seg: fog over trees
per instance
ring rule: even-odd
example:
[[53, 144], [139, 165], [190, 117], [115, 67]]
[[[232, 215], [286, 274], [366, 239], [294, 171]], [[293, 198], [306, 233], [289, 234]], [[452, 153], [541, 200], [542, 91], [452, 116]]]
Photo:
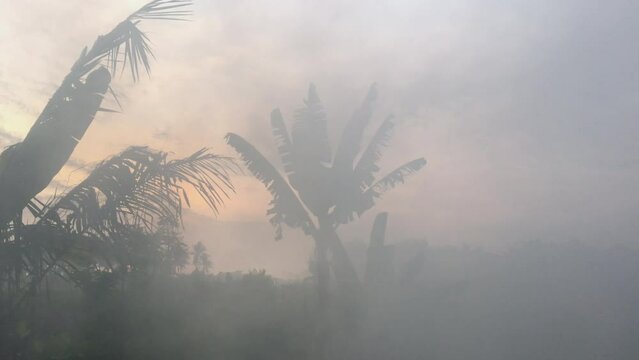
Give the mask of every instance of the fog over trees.
[[639, 249], [637, 245], [636, 128], [639, 54], [632, 44], [639, 28], [631, 16], [639, 8], [628, 2], [452, 2], [412, 1], [349, 2], [140, 0], [125, 2], [0, 2], [0, 212], [0, 359], [635, 359], [639, 357]]

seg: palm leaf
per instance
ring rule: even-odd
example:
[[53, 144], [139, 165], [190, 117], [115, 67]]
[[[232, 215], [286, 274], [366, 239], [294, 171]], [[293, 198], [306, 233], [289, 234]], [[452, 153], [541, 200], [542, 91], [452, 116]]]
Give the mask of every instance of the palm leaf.
[[333, 164], [333, 167], [342, 171], [349, 171], [361, 147], [362, 139], [364, 132], [373, 114], [373, 105], [377, 99], [377, 85], [373, 84], [369, 89], [367, 94], [359, 108], [355, 112], [347, 124], [342, 133]]
[[295, 170], [295, 160], [291, 140], [281, 113], [278, 108], [271, 112], [271, 124], [272, 130], [276, 143], [279, 155], [284, 168], [285, 173], [289, 176], [293, 175]]
[[154, 56], [151, 50], [149, 40], [145, 33], [138, 28], [138, 24], [143, 20], [176, 20], [180, 21], [187, 20], [192, 14], [191, 7], [193, 0], [155, 0], [148, 3], [132, 14], [109, 33], [98, 38], [90, 50], [85, 49], [73, 68], [79, 75], [83, 75], [99, 64], [106, 58], [110, 70], [115, 73], [119, 63], [123, 63], [125, 68], [128, 63], [134, 81], [139, 80], [139, 72], [142, 66], [148, 74], [150, 70], [149, 58]]
[[359, 108], [353, 115], [351, 119], [347, 124], [343, 132], [337, 149], [333, 166], [341, 171], [348, 171], [352, 168], [353, 162], [360, 149], [364, 131], [371, 118], [373, 110], [373, 105], [377, 98], [377, 93], [376, 84], [372, 84], [367, 95]]
[[343, 131], [332, 167], [332, 171], [335, 178], [340, 180], [334, 182], [335, 185], [332, 191], [335, 195], [333, 199], [334, 205], [331, 215], [337, 223], [347, 223], [353, 219], [353, 213], [357, 213], [359, 209], [370, 207], [370, 203], [362, 198], [361, 175], [354, 172], [353, 165], [354, 160], [360, 150], [363, 134], [366, 127], [370, 121], [372, 115], [374, 102], [377, 100], [377, 93], [376, 86], [374, 83], [370, 88], [368, 93], [361, 105], [355, 112]]
[[426, 160], [419, 158], [403, 165], [393, 171], [369, 187], [364, 189], [359, 186], [344, 186], [342, 191], [337, 198], [336, 206], [332, 209], [331, 216], [335, 222], [343, 224], [353, 220], [355, 214], [360, 215], [373, 207], [375, 203], [375, 199], [380, 197], [385, 192], [404, 182], [407, 177], [417, 172], [426, 164]]
[[295, 118], [291, 134], [292, 142], [296, 154], [300, 159], [304, 159], [304, 163], [313, 166], [322, 162], [327, 163], [331, 161], [331, 149], [328, 137], [326, 117], [323, 106], [315, 88], [312, 83], [309, 88], [307, 98], [304, 107], [296, 111]]
[[291, 138], [294, 169], [288, 176], [290, 184], [298, 193], [302, 201], [311, 212], [317, 216], [326, 212], [333, 204], [331, 197], [333, 193], [331, 189], [333, 176], [333, 172], [328, 165], [331, 160], [331, 149], [328, 138], [326, 116], [315, 86], [311, 84], [305, 102], [305, 106], [296, 112], [291, 134]]
[[45, 220], [54, 215], [58, 216], [66, 222], [70, 228], [79, 234], [88, 231], [99, 232], [120, 230], [123, 225], [142, 226], [149, 229], [156, 228], [158, 219], [181, 219], [185, 190], [184, 186], [191, 186], [215, 213], [233, 188], [229, 176], [234, 167], [231, 159], [212, 154], [203, 149], [184, 159], [167, 161], [167, 154], [144, 147], [131, 147], [123, 152], [101, 163], [89, 174], [87, 178], [60, 198], [45, 215]]
[[420, 170], [424, 166], [426, 165], [426, 160], [423, 158], [418, 158], [399, 167], [378, 181], [365, 191], [365, 195], [370, 196], [377, 197], [401, 183], [404, 183], [406, 178]]
[[392, 117], [388, 117], [379, 127], [365, 151], [363, 153], [354, 169], [354, 176], [361, 189], [371, 186], [376, 178], [374, 176], [380, 169], [377, 163], [381, 157], [381, 152], [382, 148], [387, 146], [392, 136], [394, 125], [392, 121]]
[[[164, 177], [173, 182], [189, 184], [207, 204], [212, 209], [217, 213], [219, 211], [218, 206], [224, 202], [224, 200], [229, 198], [229, 191], [234, 192], [234, 188], [231, 182], [230, 177], [231, 173], [236, 172], [237, 168], [232, 159], [227, 157], [222, 157], [209, 153], [207, 149], [201, 149], [187, 158], [169, 161], [164, 167]], [[182, 191], [184, 199], [188, 202], [188, 198], [185, 191]]]
[[310, 219], [306, 210], [287, 182], [275, 167], [252, 145], [240, 136], [233, 133], [226, 134], [226, 142], [239, 153], [249, 171], [261, 182], [262, 182], [273, 197], [266, 215], [271, 215], [270, 221], [276, 230], [276, 239], [282, 239], [282, 223], [294, 228], [302, 228], [307, 234], [314, 231], [314, 224]]
[[155, 0], [146, 4], [128, 18], [128, 20], [145, 19], [179, 20], [185, 20], [185, 17], [192, 15], [192, 11], [188, 8], [193, 4], [193, 0]]

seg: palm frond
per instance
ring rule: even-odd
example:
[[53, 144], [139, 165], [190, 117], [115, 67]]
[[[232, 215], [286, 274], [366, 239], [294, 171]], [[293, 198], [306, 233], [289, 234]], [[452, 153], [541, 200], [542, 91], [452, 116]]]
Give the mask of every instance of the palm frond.
[[240, 136], [233, 133], [226, 134], [226, 142], [239, 153], [247, 168], [259, 181], [263, 183], [273, 198], [266, 214], [271, 216], [270, 221], [276, 230], [276, 239], [282, 239], [282, 223], [294, 228], [301, 228], [307, 233], [314, 231], [314, 224], [310, 219], [306, 210], [290, 186], [279, 172], [256, 148]]
[[203, 149], [184, 159], [167, 161], [167, 153], [143, 147], [131, 147], [123, 152], [99, 164], [88, 176], [85, 180], [68, 192], [52, 205], [45, 217], [58, 216], [72, 229], [79, 234], [88, 231], [116, 231], [125, 225], [142, 226], [151, 229], [155, 228], [159, 219], [180, 219], [186, 192], [184, 186], [191, 186], [216, 214], [219, 207], [228, 196], [228, 191], [234, 191], [229, 177], [234, 165], [231, 159], [215, 155]]
[[326, 115], [315, 86], [312, 83], [309, 88], [307, 98], [304, 102], [306, 105], [295, 113], [295, 119], [291, 134], [292, 142], [296, 155], [303, 159], [305, 164], [312, 166], [323, 162], [327, 163], [331, 161], [331, 149], [328, 137]]
[[129, 66], [134, 81], [138, 80], [142, 66], [148, 74], [150, 70], [150, 58], [154, 57], [148, 37], [137, 27], [142, 20], [185, 20], [192, 15], [190, 7], [194, 1], [188, 0], [155, 0], [148, 3], [128, 17], [107, 34], [98, 37], [90, 49], [85, 48], [74, 65], [70, 74], [70, 80], [75, 81], [88, 73], [101, 64], [107, 65], [113, 74], [117, 70], [118, 64], [122, 63], [124, 67]]
[[275, 139], [279, 155], [284, 168], [285, 173], [290, 176], [295, 172], [295, 166], [294, 155], [291, 140], [285, 123], [279, 109], [276, 109], [271, 112], [271, 124], [273, 135]]
[[302, 201], [313, 214], [318, 215], [323, 213], [332, 206], [331, 191], [333, 172], [329, 165], [331, 158], [331, 149], [328, 137], [326, 115], [322, 104], [315, 87], [312, 83], [309, 88], [307, 98], [304, 102], [305, 106], [296, 112], [291, 134], [292, 145], [295, 167], [293, 172], [289, 174], [288, 178], [291, 185], [298, 193]]
[[360, 107], [356, 110], [351, 119], [347, 124], [342, 134], [336, 153], [333, 167], [341, 171], [350, 171], [352, 167], [355, 158], [360, 150], [364, 131], [372, 116], [374, 103], [377, 98], [377, 91], [376, 84], [372, 84], [365, 98]]
[[[128, 38], [124, 43], [124, 47], [123, 72], [128, 62], [131, 73], [131, 75], [134, 81], [139, 81], [139, 76], [140, 68], [142, 65], [148, 75], [150, 72], [150, 64], [149, 57], [154, 57], [153, 53], [150, 47], [148, 37], [133, 24], [128, 30], [129, 32]], [[119, 46], [116, 52], [116, 59], [119, 53]], [[115, 66], [113, 70], [115, 73]]]
[[176, 20], [186, 20], [185, 18], [193, 14], [189, 7], [193, 4], [193, 0], [155, 0], [148, 3], [129, 16], [128, 20], [132, 21], [138, 19], [142, 20], [147, 19]]
[[[169, 161], [164, 167], [165, 176], [167, 180], [173, 181], [190, 185], [214, 212], [219, 212], [219, 205], [229, 198], [229, 191], [234, 192], [234, 188], [229, 177], [239, 169], [230, 157], [223, 157], [209, 153], [207, 149], [201, 149], [187, 158]], [[185, 199], [188, 206], [188, 198], [184, 189], [181, 189]]]
[[420, 170], [427, 162], [422, 158], [418, 158], [401, 166], [367, 188], [363, 189], [355, 183], [346, 182], [338, 196], [336, 196], [336, 205], [332, 210], [330, 215], [337, 224], [344, 224], [353, 220], [355, 214], [360, 216], [375, 205], [375, 200], [385, 192], [404, 182], [406, 178]]
[[380, 169], [377, 163], [381, 157], [381, 152], [382, 148], [386, 147], [392, 136], [394, 125], [392, 117], [388, 117], [380, 126], [371, 140], [365, 151], [363, 152], [354, 169], [355, 178], [361, 189], [371, 186], [375, 179], [374, 174], [380, 170]]
[[365, 191], [365, 195], [376, 197], [400, 184], [405, 182], [406, 177], [410, 176], [418, 171], [427, 164], [425, 158], [418, 158], [399, 167], [378, 181]]

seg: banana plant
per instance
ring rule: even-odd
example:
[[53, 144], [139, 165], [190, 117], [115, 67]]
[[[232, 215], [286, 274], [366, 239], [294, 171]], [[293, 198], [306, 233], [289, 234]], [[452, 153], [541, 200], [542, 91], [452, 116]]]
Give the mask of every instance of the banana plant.
[[328, 137], [326, 116], [315, 86], [311, 85], [303, 107], [295, 113], [295, 117], [290, 134], [279, 109], [274, 110], [271, 114], [271, 125], [283, 168], [284, 175], [250, 143], [239, 135], [232, 133], [226, 134], [227, 143], [239, 153], [249, 171], [266, 186], [273, 197], [267, 215], [276, 230], [276, 239], [282, 238], [282, 224], [295, 228], [300, 228], [314, 240], [317, 284], [321, 303], [327, 302], [330, 274], [329, 253], [334, 276], [341, 285], [359, 286], [359, 280], [352, 264], [337, 233], [339, 225], [347, 223], [374, 206], [375, 200], [419, 170], [427, 163], [422, 157], [405, 163], [380, 179], [375, 178], [380, 169], [377, 163], [381, 157], [381, 151], [389, 142], [394, 125], [391, 116], [383, 121], [367, 146], [363, 148], [364, 131], [370, 123], [377, 94], [375, 85], [371, 86], [367, 96], [346, 125], [334, 156], [332, 152]]

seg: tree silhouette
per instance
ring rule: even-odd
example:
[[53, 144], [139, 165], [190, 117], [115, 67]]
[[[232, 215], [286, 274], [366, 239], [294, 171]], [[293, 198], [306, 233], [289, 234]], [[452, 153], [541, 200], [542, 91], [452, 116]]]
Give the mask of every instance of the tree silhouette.
[[[168, 160], [167, 153], [143, 147], [130, 147], [123, 152], [98, 164], [86, 179], [61, 196], [38, 208], [32, 208], [33, 221], [27, 225], [18, 220], [10, 226], [1, 229], [0, 258], [1, 269], [0, 288], [9, 291], [18, 302], [37, 288], [44, 277], [51, 273], [81, 285], [92, 272], [121, 273], [136, 269], [148, 269], [148, 259], [154, 253], [159, 254], [175, 269], [186, 262], [186, 250], [172, 232], [181, 222], [183, 206], [190, 206], [187, 191], [190, 187], [215, 213], [233, 187], [229, 178], [235, 167], [231, 159], [212, 154], [206, 148], [182, 159]], [[181, 247], [185, 254], [180, 255]]]
[[159, 263], [161, 271], [173, 275], [180, 272], [188, 263], [189, 256], [188, 247], [184, 241], [179, 230], [179, 224], [172, 219], [161, 219], [158, 224], [158, 228], [151, 240], [159, 246]]
[[315, 87], [311, 85], [303, 108], [297, 111], [290, 136], [279, 109], [271, 112], [271, 125], [286, 178], [252, 145], [240, 136], [232, 133], [226, 134], [227, 141], [241, 156], [250, 172], [265, 185], [273, 197], [267, 214], [276, 229], [276, 240], [282, 237], [282, 223], [294, 228], [300, 228], [314, 239], [316, 251], [317, 277], [320, 304], [326, 304], [328, 296], [328, 284], [330, 275], [328, 253], [332, 258], [333, 272], [338, 280], [344, 284], [359, 285], [355, 271], [336, 231], [337, 227], [352, 220], [355, 214], [360, 215], [373, 206], [376, 199], [425, 165], [426, 161], [420, 158], [404, 164], [377, 181], [375, 175], [380, 169], [377, 163], [381, 157], [381, 149], [388, 144], [394, 124], [391, 117], [386, 118], [362, 153], [363, 132], [370, 122], [377, 93], [374, 84], [362, 104], [345, 127], [334, 157], [329, 143], [326, 117]]
[[195, 271], [201, 273], [208, 274], [212, 267], [212, 263], [208, 254], [206, 248], [202, 242], [199, 242], [194, 245], [193, 250], [193, 257], [192, 261], [195, 268], [194, 272]]
[[150, 68], [150, 59], [153, 55], [151, 51], [148, 36], [137, 27], [140, 21], [150, 19], [179, 20], [190, 14], [188, 8], [191, 4], [192, 0], [153, 0], [132, 14], [107, 34], [97, 38], [90, 49], [85, 47], [60, 86], [48, 102], [23, 141], [7, 148], [0, 155], [0, 227], [14, 219], [31, 200], [47, 186], [68, 160], [76, 146], [84, 135], [98, 111], [112, 111], [101, 107], [102, 101], [110, 87], [112, 74], [116, 72], [119, 62], [129, 67], [133, 79], [137, 82], [142, 66], [148, 72]]
[[[124, 71], [128, 66], [134, 81], [138, 81], [141, 68], [149, 73], [152, 54], [149, 38], [137, 27], [142, 20], [181, 20], [190, 15], [191, 0], [153, 0], [128, 17], [107, 34], [98, 37], [90, 48], [85, 47], [60, 86], [48, 102], [23, 141], [9, 147], [0, 154], [0, 265], [0, 293], [24, 293], [23, 277], [28, 276], [29, 291], [34, 291], [42, 276], [53, 269], [60, 273], [64, 270], [58, 263], [61, 253], [68, 257], [78, 253], [84, 240], [96, 238], [110, 232], [113, 236], [124, 233], [125, 229], [133, 236], [136, 226], [150, 234], [149, 219], [156, 215], [168, 214], [173, 218], [181, 205], [176, 206], [176, 189], [169, 186], [158, 193], [158, 188], [150, 186], [144, 191], [138, 188], [136, 193], [123, 194], [131, 190], [127, 181], [141, 184], [154, 179], [155, 183], [184, 182], [202, 183], [205, 178], [212, 179], [204, 168], [190, 169], [174, 169], [161, 180], [157, 177], [136, 178], [126, 165], [146, 163], [152, 159], [161, 163], [167, 154], [142, 149], [130, 150], [102, 164], [84, 182], [61, 198], [48, 203], [41, 202], [35, 196], [46, 187], [67, 161], [99, 111], [113, 111], [101, 107], [103, 99], [110, 89], [117, 103], [117, 98], [110, 87], [111, 77], [119, 67]], [[211, 155], [204, 151], [196, 154], [185, 163], [201, 161]], [[23, 209], [29, 210], [33, 224], [24, 224]], [[118, 207], [114, 205], [126, 197], [145, 194], [122, 202], [128, 209]], [[209, 205], [214, 208], [218, 200], [205, 193]], [[137, 219], [137, 224], [127, 223], [131, 219]], [[101, 218], [100, 222], [93, 223], [87, 222]]]

